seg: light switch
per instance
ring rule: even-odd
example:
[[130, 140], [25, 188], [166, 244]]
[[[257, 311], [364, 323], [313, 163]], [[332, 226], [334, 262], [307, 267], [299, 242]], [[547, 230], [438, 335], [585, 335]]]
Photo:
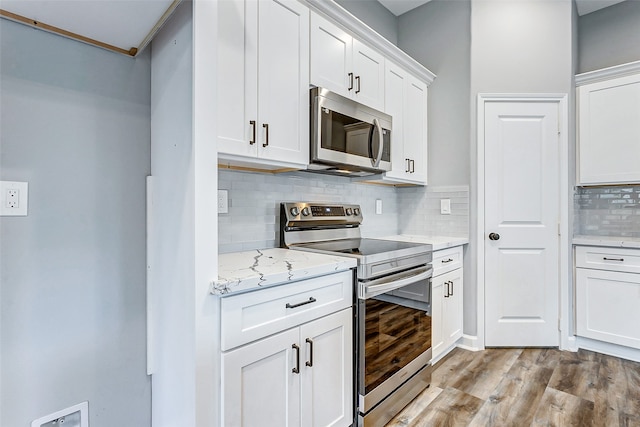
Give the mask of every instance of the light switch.
[[441, 199], [441, 214], [444, 215], [450, 215], [451, 213], [451, 208], [450, 199]]

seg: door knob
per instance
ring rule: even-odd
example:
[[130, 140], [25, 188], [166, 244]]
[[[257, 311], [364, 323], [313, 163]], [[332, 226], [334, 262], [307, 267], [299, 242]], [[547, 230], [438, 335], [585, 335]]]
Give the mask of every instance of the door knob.
[[497, 233], [492, 233], [494, 232], [490, 233], [488, 237], [489, 237], [490, 240], [498, 240], [500, 239], [500, 235]]

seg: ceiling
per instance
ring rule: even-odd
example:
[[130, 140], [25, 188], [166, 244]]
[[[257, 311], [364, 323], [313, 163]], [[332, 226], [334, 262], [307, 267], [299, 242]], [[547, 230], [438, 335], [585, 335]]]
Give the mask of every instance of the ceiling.
[[[397, 17], [417, 7], [429, 2], [431, 0], [377, 0]], [[581, 16], [620, 2], [625, 0], [575, 0], [576, 2], [578, 14]]]
[[159, 27], [169, 16], [181, 0], [28, 0], [1, 0], [0, 11], [3, 17], [28, 25], [112, 50], [133, 55], [144, 48]]

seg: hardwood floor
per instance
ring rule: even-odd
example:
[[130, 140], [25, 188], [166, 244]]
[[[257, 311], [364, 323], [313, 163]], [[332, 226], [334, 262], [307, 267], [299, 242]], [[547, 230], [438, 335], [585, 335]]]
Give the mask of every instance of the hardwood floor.
[[485, 427], [490, 426], [549, 426], [640, 427], [640, 363], [633, 362], [593, 352], [581, 350], [576, 353], [560, 351], [556, 349], [490, 349], [480, 352], [473, 352], [456, 348], [435, 366], [432, 377], [432, 384], [389, 423], [386, 427], [461, 426]]

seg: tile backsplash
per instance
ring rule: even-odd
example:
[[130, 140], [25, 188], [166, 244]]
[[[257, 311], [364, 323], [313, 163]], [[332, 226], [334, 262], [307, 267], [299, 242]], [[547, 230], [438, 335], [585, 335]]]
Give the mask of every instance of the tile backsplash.
[[[296, 172], [279, 174], [255, 173], [224, 170], [219, 170], [218, 188], [229, 190], [229, 214], [219, 214], [219, 252], [224, 253], [279, 246], [279, 225], [280, 203], [286, 201], [339, 202], [361, 204], [364, 220], [361, 229], [362, 235], [368, 237], [398, 234], [398, 215], [396, 190], [394, 187], [352, 182], [346, 178], [303, 172]], [[381, 215], [375, 214], [375, 199], [381, 199], [383, 206]]]
[[633, 237], [640, 238], [640, 185], [629, 186], [577, 187], [574, 194], [574, 211], [575, 215], [574, 228], [574, 233], [578, 235], [608, 236], [617, 237]]
[[[396, 187], [354, 182], [344, 178], [304, 172], [297, 172], [276, 174], [244, 172], [229, 170], [219, 170], [218, 188], [229, 190], [229, 214], [219, 214], [219, 252], [224, 253], [274, 247], [279, 246], [279, 225], [280, 203], [286, 201], [342, 202], [360, 204], [364, 218], [361, 230], [363, 237], [378, 237], [397, 234], [448, 235], [455, 237], [468, 237], [469, 209], [469, 190], [467, 186], [447, 187]], [[440, 215], [440, 198], [451, 199], [451, 215]], [[382, 215], [375, 214], [375, 199], [382, 200]]]
[[[398, 192], [398, 202], [403, 214], [399, 222], [399, 234], [442, 235], [456, 237], [469, 237], [469, 186], [444, 186], [438, 187], [428, 186], [426, 187], [399, 187]], [[440, 199], [449, 199], [451, 204], [451, 214], [444, 215], [440, 214]]]

